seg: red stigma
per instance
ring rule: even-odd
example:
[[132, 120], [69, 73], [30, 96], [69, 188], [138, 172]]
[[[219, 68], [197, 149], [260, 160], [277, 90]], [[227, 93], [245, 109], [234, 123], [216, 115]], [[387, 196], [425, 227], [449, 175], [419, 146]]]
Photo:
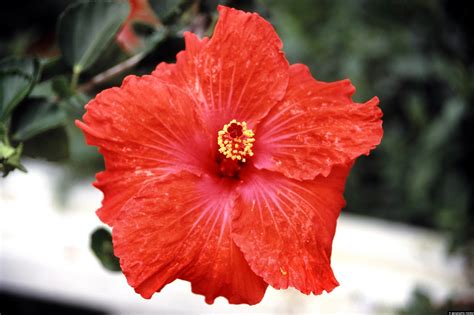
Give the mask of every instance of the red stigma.
[[243, 135], [243, 129], [242, 125], [236, 124], [237, 123], [233, 123], [228, 127], [227, 131], [232, 138], [236, 138], [239, 137]]

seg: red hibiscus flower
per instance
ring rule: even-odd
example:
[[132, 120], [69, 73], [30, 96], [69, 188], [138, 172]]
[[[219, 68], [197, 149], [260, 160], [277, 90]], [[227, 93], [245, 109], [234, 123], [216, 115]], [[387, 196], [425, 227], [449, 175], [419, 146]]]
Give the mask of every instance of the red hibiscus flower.
[[132, 53], [136, 50], [142, 47], [143, 43], [139, 36], [136, 35], [133, 29], [133, 22], [142, 22], [154, 25], [158, 24], [159, 22], [153, 11], [150, 6], [148, 0], [129, 0], [130, 8], [130, 13], [125, 23], [120, 31], [117, 36], [117, 40], [120, 46], [126, 51]]
[[259, 16], [221, 6], [219, 19], [212, 38], [199, 39], [193, 34], [185, 33], [186, 49], [178, 54], [176, 64], [160, 63], [150, 77], [127, 76], [121, 87], [105, 90], [89, 103], [82, 122], [76, 123], [84, 132], [88, 144], [97, 146], [105, 159], [106, 170], [98, 174], [95, 186], [104, 192], [103, 205], [97, 212], [102, 221], [112, 226], [114, 249], [129, 284], [146, 299], [178, 278], [192, 283], [192, 292], [204, 295], [207, 303], [212, 303], [217, 296], [226, 297], [230, 303], [259, 303], [268, 285], [278, 289], [293, 287], [306, 294], [328, 292], [338, 285], [330, 265], [332, 242], [339, 213], [344, 204], [343, 193], [346, 178], [354, 160], [379, 145], [382, 135], [381, 113], [376, 97], [361, 105], [350, 100], [355, 89], [348, 80], [326, 83], [315, 80], [304, 64], [289, 65], [282, 51], [282, 44], [271, 25]]

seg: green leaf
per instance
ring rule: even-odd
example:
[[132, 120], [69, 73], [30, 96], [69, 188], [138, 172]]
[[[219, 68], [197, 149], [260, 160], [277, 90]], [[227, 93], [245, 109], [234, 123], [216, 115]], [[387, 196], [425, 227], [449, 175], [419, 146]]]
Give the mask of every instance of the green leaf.
[[156, 30], [155, 26], [152, 25], [144, 22], [139, 21], [135, 21], [132, 23], [132, 27], [135, 34], [141, 37], [148, 37], [153, 34]]
[[146, 56], [137, 64], [136, 68], [138, 73], [149, 73], [149, 69], [153, 69], [159, 63], [163, 61], [170, 62], [174, 62], [176, 54], [180, 51], [184, 49], [184, 42], [181, 37], [174, 36], [170, 36], [167, 30], [163, 29], [163, 31], [159, 31], [152, 35], [154, 42], [147, 43], [147, 47], [145, 50]]
[[42, 72], [41, 74], [43, 80], [48, 80], [56, 76], [69, 74], [70, 72], [70, 68], [66, 63], [63, 57], [61, 56], [56, 56], [58, 57], [53, 57], [40, 59], [41, 68]]
[[0, 72], [5, 73], [14, 72], [18, 72], [31, 79], [36, 80], [39, 78], [40, 65], [38, 60], [33, 58], [10, 57], [0, 61]]
[[107, 269], [111, 271], [119, 271], [121, 270], [118, 258], [114, 256], [113, 249], [112, 238], [111, 233], [107, 230], [103, 228], [97, 228], [91, 236], [91, 241], [90, 245], [92, 250], [103, 266]]
[[167, 38], [169, 35], [169, 31], [164, 26], [149, 36], [147, 38], [143, 52], [144, 54], [148, 54], [153, 53], [153, 50], [157, 49]]
[[22, 152], [23, 148], [23, 144], [18, 145], [16, 148], [11, 147], [10, 145], [0, 140], [0, 170], [3, 174], [3, 177], [5, 177], [12, 171], [16, 169], [26, 172], [26, 168], [21, 164], [20, 159]]
[[46, 80], [35, 85], [30, 94], [29, 95], [30, 98], [43, 98], [51, 100], [54, 99], [55, 94], [53, 89], [52, 86], [52, 80]]
[[59, 75], [46, 80], [41, 82], [35, 85], [33, 89], [29, 95], [29, 98], [43, 98], [53, 102], [59, 99], [66, 99], [72, 96], [74, 92], [71, 88], [68, 78], [64, 75]]
[[174, 22], [176, 18], [189, 8], [194, 2], [190, 0], [150, 0], [149, 3], [155, 13], [163, 24], [170, 24]]
[[5, 122], [9, 117], [13, 110], [29, 93], [39, 77], [40, 71], [39, 63], [36, 59], [26, 58], [11, 58], [0, 61], [0, 121]]
[[89, 68], [88, 70], [84, 71], [87, 79], [84, 81], [90, 80], [94, 76], [103, 72], [115, 66], [125, 60], [129, 58], [129, 55], [125, 53], [121, 46], [119, 45], [117, 41], [112, 41], [102, 52], [101, 54], [94, 62]]
[[101, 0], [85, 1], [77, 2], [69, 6], [60, 16], [58, 26], [58, 41], [65, 60], [73, 69], [75, 73], [79, 73], [91, 66], [94, 62], [101, 54], [112, 40], [129, 13], [129, 7], [128, 2], [123, 1]]
[[17, 141], [24, 141], [48, 130], [64, 125], [67, 117], [65, 112], [63, 111], [55, 104], [50, 103], [44, 99], [37, 99], [30, 102], [21, 107], [21, 115], [18, 120], [16, 128], [12, 138]]
[[67, 98], [72, 96], [73, 92], [70, 87], [69, 83], [66, 77], [61, 75], [61, 76], [54, 77], [51, 81], [52, 89], [60, 98]]
[[70, 121], [74, 121], [76, 119], [81, 119], [85, 111], [85, 105], [90, 101], [90, 97], [85, 94], [81, 93], [77, 93], [72, 95], [68, 98], [64, 99], [59, 103], [60, 107], [64, 109], [70, 119]]
[[39, 134], [25, 141], [24, 146], [23, 155], [35, 158], [41, 158], [50, 161], [61, 161], [67, 159], [69, 156], [69, 139], [66, 130], [63, 126], [58, 127]]
[[4, 142], [0, 142], [0, 158], [3, 159], [7, 159], [14, 155], [15, 151], [15, 149], [8, 145], [3, 143]]

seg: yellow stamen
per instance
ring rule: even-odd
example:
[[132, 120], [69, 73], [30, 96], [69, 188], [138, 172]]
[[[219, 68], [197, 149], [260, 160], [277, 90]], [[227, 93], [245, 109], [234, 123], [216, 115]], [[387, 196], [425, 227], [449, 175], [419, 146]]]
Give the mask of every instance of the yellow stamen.
[[223, 154], [227, 158], [234, 160], [238, 160], [244, 162], [246, 162], [245, 156], [253, 156], [254, 154], [252, 150], [253, 144], [255, 142], [254, 133], [251, 129], [248, 129], [246, 122], [238, 122], [235, 118], [228, 123], [224, 125], [223, 129], [218, 132], [218, 137], [217, 142], [219, 146], [219, 152]]

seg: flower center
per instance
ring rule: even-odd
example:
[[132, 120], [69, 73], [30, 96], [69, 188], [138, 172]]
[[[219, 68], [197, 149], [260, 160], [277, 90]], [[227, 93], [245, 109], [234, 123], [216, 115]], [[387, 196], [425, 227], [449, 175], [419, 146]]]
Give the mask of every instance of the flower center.
[[223, 154], [227, 159], [237, 160], [246, 163], [246, 156], [250, 157], [254, 154], [252, 150], [253, 142], [255, 142], [254, 133], [252, 130], [247, 128], [247, 122], [239, 122], [233, 118], [229, 123], [224, 125], [223, 129], [218, 132], [218, 137], [217, 141], [219, 146], [219, 152]]

